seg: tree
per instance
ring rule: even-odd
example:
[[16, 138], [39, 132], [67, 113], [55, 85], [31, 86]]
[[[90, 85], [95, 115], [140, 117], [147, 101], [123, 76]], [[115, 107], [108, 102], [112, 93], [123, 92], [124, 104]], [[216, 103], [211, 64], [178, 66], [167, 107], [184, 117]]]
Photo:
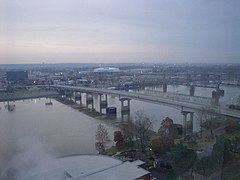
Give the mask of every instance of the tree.
[[232, 159], [232, 155], [230, 151], [231, 151], [232, 143], [229, 139], [225, 138], [223, 134], [222, 135], [216, 136], [216, 142], [213, 146], [213, 149], [211, 155], [206, 157], [201, 158], [196, 164], [196, 171], [200, 174], [205, 175], [209, 175], [223, 168], [223, 166], [227, 165], [227, 162], [231, 160]]
[[151, 140], [149, 144], [150, 149], [151, 148], [155, 155], [159, 156], [161, 154], [168, 152], [174, 144], [174, 140], [170, 138], [163, 138], [159, 137], [161, 138], [153, 139]]
[[135, 120], [134, 125], [136, 133], [136, 135], [140, 142], [140, 145], [142, 153], [145, 153], [146, 144], [147, 144], [149, 130], [151, 130], [152, 126], [152, 121], [148, 118], [144, 112], [145, 111], [137, 111], [135, 114]]
[[193, 170], [194, 165], [197, 160], [197, 155], [195, 151], [191, 149], [189, 149], [181, 144], [174, 146], [171, 150], [170, 154], [172, 155], [173, 159], [174, 162], [177, 167], [180, 167], [188, 170], [191, 169]]
[[122, 146], [124, 143], [124, 137], [121, 131], [115, 131], [114, 134], [114, 142], [116, 142], [116, 147], [118, 148], [122, 147]]
[[108, 132], [105, 126], [101, 124], [99, 124], [97, 128], [95, 139], [96, 137], [96, 140], [95, 146], [96, 150], [98, 150], [100, 154], [105, 152], [105, 148], [106, 148], [108, 142], [110, 142], [109, 135], [108, 137]]
[[217, 122], [216, 124], [216, 119], [212, 118], [207, 120], [206, 119], [206, 123], [205, 121], [201, 126], [203, 128], [207, 130], [210, 130], [212, 140], [214, 137], [214, 135], [213, 130], [217, 128], [218, 126]]
[[125, 123], [121, 124], [120, 129], [121, 127], [121, 132], [123, 132], [124, 138], [125, 143], [126, 147], [130, 148], [134, 146], [134, 142], [133, 139], [136, 134], [135, 131], [134, 123], [131, 121], [127, 122], [129, 123]]
[[[203, 134], [203, 130], [204, 126], [201, 125], [209, 120], [212, 120], [213, 119], [213, 115], [215, 115], [216, 114], [214, 109], [210, 109], [212, 108], [210, 107], [207, 108], [203, 108], [199, 111], [197, 112], [197, 116], [196, 116], [198, 120], [200, 123], [200, 134], [202, 138]], [[210, 123], [205, 124], [209, 127], [208, 125], [212, 123]], [[212, 131], [211, 132], [212, 134]]]
[[175, 127], [172, 119], [168, 117], [167, 117], [164, 119], [163, 120], [160, 127], [158, 131], [159, 136], [163, 138], [173, 138], [177, 136], [177, 131], [176, 127]]
[[228, 139], [224, 137], [224, 134], [221, 135], [217, 136], [216, 137], [216, 143], [213, 145], [212, 156], [216, 158], [217, 162], [216, 165], [220, 167], [226, 163], [227, 161], [231, 160], [232, 156], [230, 151], [232, 146], [232, 142]]
[[205, 156], [207, 157], [202, 157], [201, 159], [197, 161], [195, 167], [195, 171], [200, 174], [205, 176], [208, 175], [212, 174], [215, 170], [216, 172], [217, 167], [216, 166], [216, 158], [212, 156]]

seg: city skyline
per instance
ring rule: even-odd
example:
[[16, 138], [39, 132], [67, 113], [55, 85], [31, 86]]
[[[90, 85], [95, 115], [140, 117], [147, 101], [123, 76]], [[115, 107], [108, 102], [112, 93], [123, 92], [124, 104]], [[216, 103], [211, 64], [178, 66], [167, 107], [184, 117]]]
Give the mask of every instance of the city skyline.
[[238, 9], [240, 2], [236, 0], [202, 0], [192, 1], [188, 0], [180, 1], [174, 0], [168, 1], [164, 0], [160, 1], [155, 0], [150, 2], [145, 0], [122, 1], [118, 0], [114, 1], [105, 0], [100, 2], [95, 0], [88, 0], [76, 1], [72, 0], [32, 1], [34, 0], [12, 1], [2, 0], [0, 8], [0, 64], [53, 63], [135, 63], [143, 62], [160, 63], [239, 63], [240, 59], [240, 38], [238, 34], [240, 27], [240, 14]]

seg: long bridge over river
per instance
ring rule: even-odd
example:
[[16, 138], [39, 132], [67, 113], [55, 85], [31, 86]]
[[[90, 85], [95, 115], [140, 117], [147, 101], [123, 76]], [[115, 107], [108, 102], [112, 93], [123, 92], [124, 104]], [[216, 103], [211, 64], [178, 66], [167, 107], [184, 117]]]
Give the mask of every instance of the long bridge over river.
[[[231, 109], [225, 106], [221, 105], [216, 106], [212, 105], [213, 101], [212, 98], [202, 97], [198, 96], [194, 96], [182, 95], [171, 93], [156, 92], [152, 91], [153, 92], [146, 91], [145, 94], [141, 93], [122, 91], [96, 88], [82, 87], [73, 86], [57, 85], [51, 85], [50, 87], [55, 89], [74, 92], [86, 93], [88, 98], [88, 94], [97, 94], [101, 95], [103, 94], [117, 96], [122, 103], [123, 105], [124, 100], [129, 101], [132, 99], [158, 104], [164, 105], [176, 108], [182, 111], [182, 113], [187, 112], [198, 112], [203, 110], [204, 109], [210, 109], [216, 114], [222, 115], [223, 116], [236, 118], [240, 118], [240, 111]], [[125, 110], [130, 110], [130, 103], [128, 103], [129, 107], [125, 108]]]
[[[108, 104], [108, 100], [107, 96], [110, 95], [118, 97], [121, 102], [121, 115], [130, 114], [130, 102], [132, 99], [157, 104], [163, 105], [175, 108], [181, 111], [183, 118], [183, 131], [185, 134], [189, 128], [192, 133], [193, 125], [194, 113], [198, 112], [203, 113], [210, 113], [214, 115], [219, 115], [224, 117], [236, 119], [240, 119], [240, 111], [238, 110], [231, 109], [225, 105], [219, 104], [217, 99], [206, 97], [194, 96], [194, 89], [190, 89], [190, 95], [186, 95], [166, 92], [158, 91], [144, 91], [144, 93], [123, 91], [107, 89], [95, 88], [74, 86], [60, 85], [39, 85], [38, 88], [41, 88], [61, 92], [71, 98], [74, 97], [75, 101], [80, 101], [80, 104], [82, 104], [82, 93], [86, 93], [86, 103], [87, 109], [90, 105], [94, 110], [94, 103], [93, 94], [99, 95], [100, 99], [100, 113], [102, 113], [102, 109], [106, 109], [107, 112]], [[190, 120], [188, 121], [187, 115], [190, 115]], [[12, 99], [8, 99], [8, 101], [12, 101]], [[30, 88], [31, 86], [24, 88]], [[105, 97], [102, 96], [105, 95]]]

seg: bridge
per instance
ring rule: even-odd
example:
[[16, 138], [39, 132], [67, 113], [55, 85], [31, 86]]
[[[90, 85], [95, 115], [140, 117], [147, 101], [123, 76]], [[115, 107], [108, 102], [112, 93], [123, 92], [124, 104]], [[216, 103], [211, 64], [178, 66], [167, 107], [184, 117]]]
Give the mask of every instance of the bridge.
[[149, 102], [151, 103], [164, 105], [176, 108], [182, 111], [183, 113], [184, 109], [187, 109], [187, 112], [198, 112], [203, 110], [204, 109], [208, 108], [210, 109], [216, 114], [223, 116], [235, 118], [240, 118], [240, 111], [231, 109], [227, 108], [229, 107], [218, 105], [220, 106], [213, 106], [212, 103], [212, 98], [203, 97], [195, 96], [182, 95], [171, 93], [165, 93], [161, 92], [155, 93], [146, 92], [145, 94], [142, 93], [130, 92], [115, 90], [103, 89], [97, 88], [79, 87], [75, 86], [57, 85], [51, 85], [50, 88], [75, 92], [80, 92], [90, 94], [106, 94], [116, 96], [122, 101], [122, 108], [123, 106], [123, 101], [133, 99], [141, 101]]
[[[121, 113], [122, 117], [127, 114], [130, 119], [130, 100], [134, 99], [140, 101], [163, 105], [175, 108], [181, 111], [183, 118], [183, 133], [186, 134], [187, 132], [192, 133], [193, 131], [193, 125], [194, 113], [198, 112], [203, 113], [218, 115], [224, 117], [236, 119], [240, 120], [240, 111], [228, 108], [227, 106], [222, 104], [220, 105], [218, 104], [219, 96], [215, 100], [213, 95], [211, 99], [207, 97], [194, 96], [194, 88], [190, 89], [190, 95], [179, 94], [167, 92], [161, 91], [144, 91], [141, 93], [106, 89], [85, 87], [74, 86], [60, 85], [38, 85], [34, 87], [36, 87], [45, 89], [49, 90], [62, 91], [71, 101], [73, 96], [75, 101], [75, 102], [80, 101], [80, 105], [82, 105], [82, 98], [81, 94], [86, 92], [86, 103], [87, 109], [90, 105], [94, 110], [94, 103], [93, 94], [99, 95], [100, 99], [100, 113], [102, 113], [102, 109], [106, 109], [106, 113], [112, 113], [116, 115], [116, 108], [108, 108], [108, 102], [107, 95], [111, 95], [119, 98], [121, 102]], [[32, 86], [22, 86], [22, 88], [32, 88]], [[187, 115], [190, 115], [190, 120], [188, 121]], [[21, 98], [27, 98], [26, 96]], [[9, 98], [8, 101], [12, 101]]]

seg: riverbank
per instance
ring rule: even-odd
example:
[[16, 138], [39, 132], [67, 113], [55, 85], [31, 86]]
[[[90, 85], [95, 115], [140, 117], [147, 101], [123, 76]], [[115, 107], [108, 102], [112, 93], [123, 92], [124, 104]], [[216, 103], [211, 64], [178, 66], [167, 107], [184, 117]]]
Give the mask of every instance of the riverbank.
[[74, 109], [78, 110], [83, 113], [89, 116], [94, 118], [102, 116], [103, 114], [102, 115], [99, 111], [98, 113], [95, 109], [90, 109], [85, 106], [75, 103], [73, 100], [71, 100], [64, 98], [58, 96], [58, 97], [55, 98], [57, 101], [61, 103], [69, 106], [73, 108]]

